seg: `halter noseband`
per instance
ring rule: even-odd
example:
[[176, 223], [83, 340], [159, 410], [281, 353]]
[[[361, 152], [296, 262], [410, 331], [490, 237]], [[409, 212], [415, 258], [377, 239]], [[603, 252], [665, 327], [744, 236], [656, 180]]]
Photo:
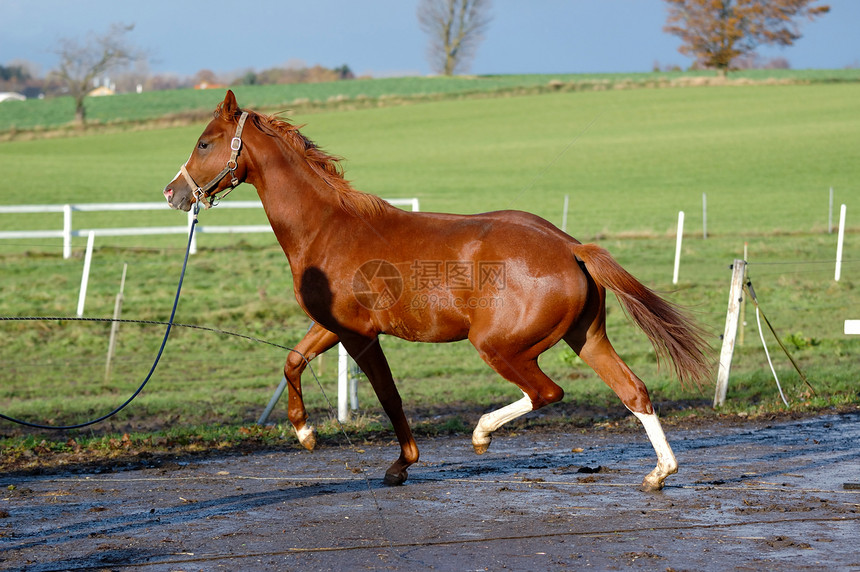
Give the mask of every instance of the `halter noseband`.
[[[232, 191], [240, 182], [235, 175], [235, 171], [237, 167], [237, 159], [242, 145], [242, 141], [241, 137], [245, 122], [248, 116], [248, 112], [243, 111], [239, 120], [235, 134], [230, 144], [231, 151], [231, 155], [224, 169], [205, 185], [201, 186], [196, 183], [193, 178], [188, 172], [184, 163], [179, 170], [193, 190], [192, 193], [196, 200], [202, 202], [207, 209], [217, 205], [220, 200]], [[221, 197], [216, 197], [209, 194], [209, 191], [219, 184], [220, 182], [229, 172], [231, 175], [231, 185]], [[211, 195], [213, 200], [208, 200]]]

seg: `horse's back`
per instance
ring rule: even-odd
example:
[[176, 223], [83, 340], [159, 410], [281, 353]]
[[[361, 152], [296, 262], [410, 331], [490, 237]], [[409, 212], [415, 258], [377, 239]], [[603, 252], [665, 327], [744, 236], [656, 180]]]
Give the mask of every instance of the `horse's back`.
[[417, 233], [419, 244], [426, 247], [417, 249], [413, 254], [427, 266], [443, 272], [445, 303], [449, 305], [443, 313], [455, 313], [468, 321], [471, 338], [479, 328], [484, 334], [512, 339], [543, 338], [551, 331], [554, 338], [560, 338], [580, 316], [589, 296], [588, 277], [571, 250], [580, 243], [541, 217], [521, 211], [509, 210], [469, 215], [452, 215], [427, 213], [414, 217], [421, 229]]

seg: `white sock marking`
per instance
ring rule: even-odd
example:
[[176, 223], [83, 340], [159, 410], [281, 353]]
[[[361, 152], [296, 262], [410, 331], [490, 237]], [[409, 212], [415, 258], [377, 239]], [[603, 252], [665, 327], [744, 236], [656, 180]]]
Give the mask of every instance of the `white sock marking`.
[[499, 409], [484, 415], [480, 418], [475, 430], [474, 435], [486, 436], [508, 422], [527, 413], [533, 409], [531, 398], [523, 392], [525, 396], [517, 401]]
[[304, 443], [307, 438], [313, 435], [313, 426], [306, 425], [299, 430], [295, 430], [300, 443]]
[[658, 418], [655, 414], [645, 414], [636, 412], [632, 412], [641, 422], [654, 448], [658, 458], [658, 468], [668, 473], [673, 473], [677, 468], [677, 462], [673, 452], [665, 436]]

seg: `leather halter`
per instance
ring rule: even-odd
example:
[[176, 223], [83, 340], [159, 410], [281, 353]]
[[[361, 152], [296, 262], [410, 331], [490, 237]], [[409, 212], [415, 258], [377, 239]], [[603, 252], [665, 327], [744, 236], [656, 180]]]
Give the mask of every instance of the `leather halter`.
[[[224, 169], [211, 180], [203, 186], [198, 185], [187, 170], [184, 163], [179, 170], [193, 190], [192, 193], [195, 200], [202, 202], [207, 209], [215, 206], [240, 183], [235, 175], [235, 171], [237, 167], [237, 159], [242, 145], [242, 141], [241, 137], [245, 122], [248, 116], [248, 112], [242, 112], [235, 134], [230, 144], [231, 151], [231, 155]], [[230, 186], [221, 197], [217, 197], [209, 192], [220, 183], [229, 172], [231, 176]]]

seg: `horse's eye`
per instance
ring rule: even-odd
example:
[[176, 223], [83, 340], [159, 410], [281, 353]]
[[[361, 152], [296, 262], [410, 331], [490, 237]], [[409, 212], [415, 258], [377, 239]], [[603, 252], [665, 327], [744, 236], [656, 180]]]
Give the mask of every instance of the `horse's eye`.
[[201, 141], [199, 142], [198, 143], [198, 149], [203, 150], [207, 149], [209, 145], [210, 144]]

